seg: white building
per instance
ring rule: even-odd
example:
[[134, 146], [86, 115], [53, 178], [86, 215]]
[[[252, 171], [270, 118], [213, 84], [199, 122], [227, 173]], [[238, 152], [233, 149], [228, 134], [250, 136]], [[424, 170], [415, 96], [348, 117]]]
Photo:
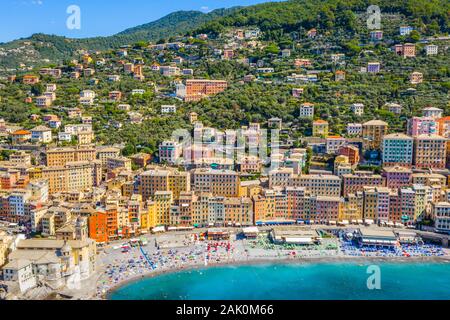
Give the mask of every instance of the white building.
[[448, 202], [441, 202], [433, 204], [433, 212], [435, 223], [435, 227], [438, 231], [445, 232], [450, 232], [450, 203]]
[[15, 191], [9, 195], [8, 200], [9, 211], [11, 215], [18, 217], [24, 217], [26, 214], [26, 205], [31, 196], [31, 192], [28, 190], [17, 190]]
[[352, 104], [350, 108], [353, 113], [358, 116], [362, 116], [364, 113], [364, 105], [360, 103], [354, 103], [356, 104]]
[[294, 176], [294, 169], [292, 168], [277, 168], [279, 169], [274, 169], [269, 172], [269, 188], [271, 188], [275, 186], [279, 186], [284, 187], [288, 186], [290, 182]]
[[347, 126], [347, 134], [350, 136], [361, 136], [362, 134], [362, 124], [358, 123], [349, 123]]
[[413, 31], [413, 27], [409, 26], [400, 26], [399, 31], [400, 35], [403, 36], [408, 35]]
[[84, 90], [80, 92], [80, 98], [90, 98], [94, 99], [96, 97], [96, 93], [92, 90]]
[[92, 132], [92, 124], [70, 124], [72, 125], [67, 125], [64, 127], [64, 131], [71, 134], [76, 135], [80, 133], [88, 132]]
[[33, 288], [36, 287], [37, 283], [35, 275], [33, 273], [33, 266], [30, 260], [22, 259], [20, 260], [13, 260], [3, 267], [3, 277], [4, 281], [9, 282], [17, 282], [19, 286], [21, 293], [24, 293]]
[[145, 93], [145, 90], [143, 89], [133, 89], [132, 91], [132, 95], [141, 95]]
[[58, 135], [58, 140], [61, 142], [71, 142], [72, 138], [72, 134], [71, 133], [63, 132], [59, 132]]
[[427, 55], [437, 55], [438, 53], [438, 49], [440, 48], [436, 45], [430, 44], [432, 45], [429, 45], [425, 46], [425, 50]]
[[55, 92], [57, 88], [57, 85], [55, 84], [47, 84], [46, 87], [46, 92]]
[[436, 119], [442, 118], [443, 114], [443, 110], [439, 108], [433, 107], [427, 107], [422, 110], [423, 117], [427, 117], [431, 118]]
[[177, 161], [181, 156], [183, 151], [182, 146], [180, 143], [172, 141], [163, 141], [159, 146], [159, 158], [160, 162], [166, 162], [170, 164], [175, 164]]
[[260, 30], [258, 29], [255, 29], [251, 30], [246, 30], [245, 33], [245, 38], [247, 39], [251, 39], [258, 38], [260, 34]]
[[391, 112], [398, 115], [402, 113], [402, 106], [400, 104], [394, 103], [390, 103], [386, 104], [386, 106], [389, 112]]
[[52, 140], [52, 131], [50, 128], [43, 126], [39, 126], [31, 130], [32, 138], [31, 136], [32, 140], [42, 143], [50, 143]]
[[342, 146], [346, 144], [346, 139], [342, 137], [338, 136], [328, 136], [326, 140], [326, 153], [329, 154], [336, 154], [340, 148]]
[[313, 118], [314, 116], [314, 105], [309, 103], [304, 103], [300, 108], [300, 118]]
[[161, 108], [161, 113], [165, 114], [170, 113], [176, 113], [176, 106], [174, 105], [162, 105]]

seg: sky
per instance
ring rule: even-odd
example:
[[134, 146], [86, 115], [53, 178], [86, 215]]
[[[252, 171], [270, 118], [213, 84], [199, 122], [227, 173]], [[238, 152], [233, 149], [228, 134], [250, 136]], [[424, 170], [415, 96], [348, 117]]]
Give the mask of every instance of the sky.
[[[214, 9], [249, 5], [271, 1], [269, 0], [1, 0], [0, 7], [0, 43], [30, 36], [35, 33], [53, 34], [76, 38], [112, 35], [128, 28], [154, 21], [172, 12], [180, 10], [196, 10], [204, 12], [208, 12]], [[67, 13], [67, 8], [73, 4], [80, 8], [80, 29], [68, 29], [67, 22], [73, 12]], [[74, 23], [76, 20], [70, 19]]]

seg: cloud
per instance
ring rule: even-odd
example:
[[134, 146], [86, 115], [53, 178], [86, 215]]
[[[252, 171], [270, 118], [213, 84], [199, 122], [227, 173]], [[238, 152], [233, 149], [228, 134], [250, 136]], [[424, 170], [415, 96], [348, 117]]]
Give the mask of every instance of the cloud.
[[36, 5], [42, 5], [43, 3], [43, 1], [41, 0], [32, 0], [31, 3], [31, 4]]
[[201, 9], [200, 10], [204, 12], [208, 12], [211, 11], [208, 6], [203, 6], [199, 8]]

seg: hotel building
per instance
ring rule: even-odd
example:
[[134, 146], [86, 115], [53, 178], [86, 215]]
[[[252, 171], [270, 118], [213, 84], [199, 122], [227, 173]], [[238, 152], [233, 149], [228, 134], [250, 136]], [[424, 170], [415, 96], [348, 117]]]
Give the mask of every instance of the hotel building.
[[446, 167], [447, 147], [447, 139], [441, 136], [430, 134], [425, 134], [415, 137], [414, 163], [417, 168], [443, 169]]
[[404, 134], [398, 133], [385, 135], [383, 139], [382, 156], [383, 162], [383, 166], [402, 166], [411, 167], [413, 160], [413, 149], [414, 139], [411, 137]]
[[386, 122], [379, 120], [372, 120], [363, 124], [363, 130], [362, 134], [363, 138], [363, 146], [365, 150], [380, 150], [382, 145], [383, 138], [387, 133], [388, 129], [388, 125]]

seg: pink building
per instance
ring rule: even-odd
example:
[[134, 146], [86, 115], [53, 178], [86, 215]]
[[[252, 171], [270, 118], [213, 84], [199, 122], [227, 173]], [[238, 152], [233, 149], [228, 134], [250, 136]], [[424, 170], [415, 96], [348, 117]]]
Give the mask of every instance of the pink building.
[[414, 117], [408, 120], [407, 130], [409, 136], [417, 136], [423, 134], [436, 134], [438, 130], [438, 125], [434, 118], [428, 117]]
[[412, 170], [404, 167], [387, 167], [389, 168], [384, 168], [382, 176], [384, 177], [386, 186], [388, 188], [395, 189], [403, 187], [412, 185]]
[[314, 220], [320, 222], [339, 221], [339, 217], [341, 212], [342, 206], [342, 199], [339, 197], [318, 196], [311, 199], [311, 206], [312, 212], [315, 212]]

